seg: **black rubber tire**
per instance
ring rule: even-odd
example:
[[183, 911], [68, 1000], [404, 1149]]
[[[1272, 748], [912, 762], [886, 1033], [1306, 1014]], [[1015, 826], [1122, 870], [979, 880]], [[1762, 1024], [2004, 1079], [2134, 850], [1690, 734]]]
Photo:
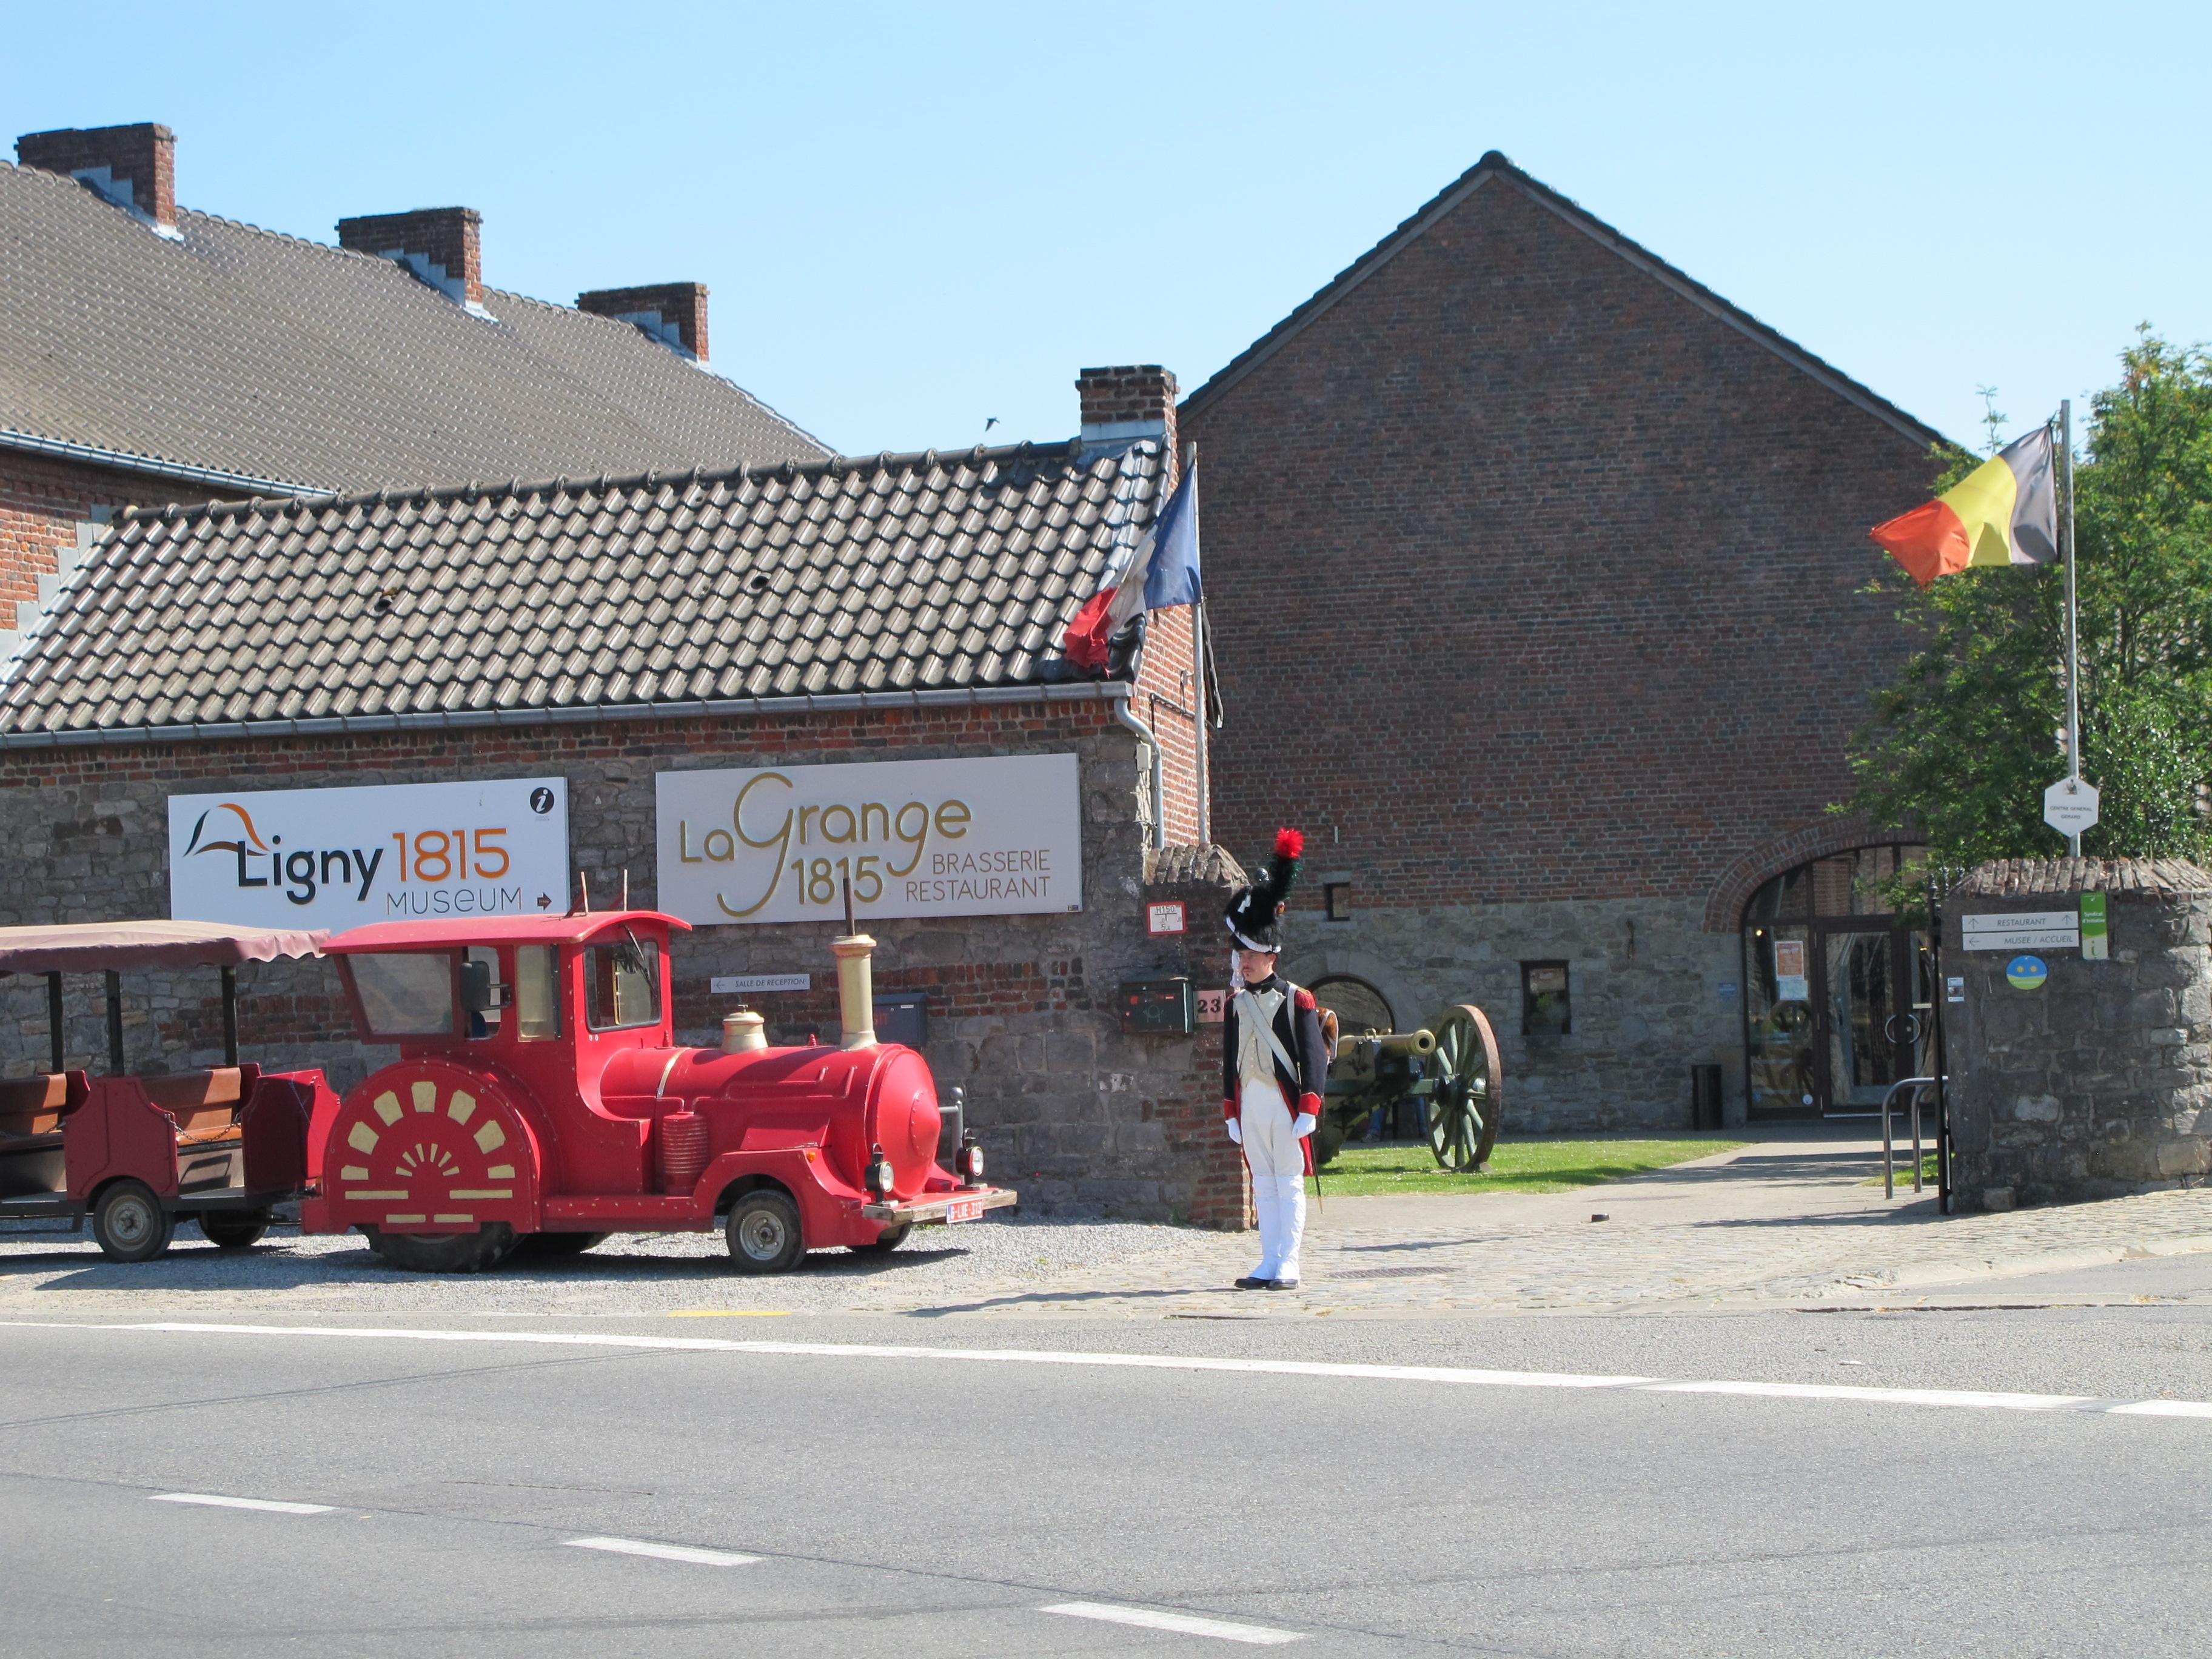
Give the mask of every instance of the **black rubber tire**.
[[174, 1219], [148, 1186], [139, 1181], [125, 1179], [105, 1187], [95, 1204], [92, 1218], [94, 1237], [104, 1254], [113, 1261], [136, 1263], [156, 1258], [166, 1251], [173, 1235]]
[[913, 1231], [913, 1223], [902, 1223], [884, 1228], [874, 1242], [849, 1247], [856, 1253], [878, 1255], [892, 1252], [904, 1243]]
[[794, 1201], [783, 1192], [762, 1188], [744, 1194], [732, 1205], [726, 1225], [726, 1240], [733, 1264], [738, 1272], [753, 1274], [779, 1273], [796, 1267], [805, 1252], [799, 1215]]
[[270, 1209], [201, 1212], [198, 1218], [204, 1235], [222, 1251], [246, 1249], [261, 1239], [274, 1219]]
[[522, 1256], [555, 1258], [580, 1255], [604, 1242], [612, 1235], [604, 1232], [538, 1232], [520, 1237], [514, 1253]]
[[441, 1235], [387, 1232], [375, 1228], [362, 1228], [373, 1251], [389, 1266], [403, 1271], [424, 1273], [474, 1273], [495, 1267], [514, 1251], [517, 1239], [511, 1224], [494, 1222], [472, 1233]]

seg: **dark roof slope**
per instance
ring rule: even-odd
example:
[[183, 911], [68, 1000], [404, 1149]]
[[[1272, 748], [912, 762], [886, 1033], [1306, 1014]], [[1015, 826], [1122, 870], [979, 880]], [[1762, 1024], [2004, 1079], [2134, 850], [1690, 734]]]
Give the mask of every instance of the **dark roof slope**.
[[169, 240], [66, 176], [0, 164], [0, 432], [313, 489], [353, 490], [701, 465], [719, 467], [822, 459], [827, 448], [737, 386], [648, 339], [629, 324], [487, 289], [488, 319], [472, 314], [390, 261], [185, 210], [176, 216], [179, 239]]
[[1943, 435], [1750, 315], [1512, 164], [1504, 155], [1493, 149], [1186, 398], [1182, 409], [1194, 413], [1226, 391], [1378, 270], [1474, 191], [1493, 180], [1509, 185], [1708, 313], [1744, 333], [1846, 399], [1919, 444], [1945, 441]]
[[1080, 446], [1009, 447], [744, 471], [324, 499], [291, 498], [128, 514], [71, 578], [0, 687], [0, 744], [104, 732], [133, 741], [260, 720], [309, 731], [600, 715], [612, 710], [700, 714], [750, 699], [1022, 687], [1070, 678], [1057, 643], [1067, 619], [1152, 520], [1162, 471], [1160, 446], [1146, 441], [1087, 460]]

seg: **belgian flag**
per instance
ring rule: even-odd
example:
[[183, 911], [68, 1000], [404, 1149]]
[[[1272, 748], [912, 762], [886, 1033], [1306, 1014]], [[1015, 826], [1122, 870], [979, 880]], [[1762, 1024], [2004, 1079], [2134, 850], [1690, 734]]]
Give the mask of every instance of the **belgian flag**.
[[2057, 556], [2052, 432], [2047, 424], [2014, 442], [1935, 501], [1877, 526], [1869, 532], [1923, 588], [1937, 577], [1972, 568], [2045, 563]]

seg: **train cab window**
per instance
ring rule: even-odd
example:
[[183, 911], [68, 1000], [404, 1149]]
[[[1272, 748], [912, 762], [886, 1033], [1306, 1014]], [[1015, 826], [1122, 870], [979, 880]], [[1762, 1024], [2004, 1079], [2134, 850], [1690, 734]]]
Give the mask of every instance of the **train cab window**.
[[659, 1018], [657, 951], [649, 944], [626, 939], [619, 942], [591, 945], [585, 952], [587, 1022], [593, 1031], [656, 1024]]
[[483, 1039], [497, 1035], [502, 1021], [503, 1010], [511, 993], [508, 987], [499, 981], [498, 951], [495, 946], [471, 946], [465, 949], [462, 964], [462, 1006], [467, 1016], [467, 1035], [472, 1039]]
[[454, 970], [452, 953], [375, 952], [350, 955], [347, 959], [371, 1035], [380, 1036], [452, 1035], [454, 1018]]
[[514, 998], [518, 1039], [527, 1042], [557, 1038], [560, 1034], [559, 1000], [557, 993], [556, 957], [554, 947], [545, 945], [523, 945], [514, 947], [515, 978]]

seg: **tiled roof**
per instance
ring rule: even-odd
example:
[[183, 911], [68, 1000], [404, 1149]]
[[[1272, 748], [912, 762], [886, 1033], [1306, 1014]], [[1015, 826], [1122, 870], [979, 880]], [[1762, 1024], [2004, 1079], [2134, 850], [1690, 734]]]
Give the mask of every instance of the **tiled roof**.
[[2148, 893], [2164, 896], [2212, 892], [2212, 874], [2191, 861], [2171, 859], [2094, 859], [1998, 860], [1978, 866], [1951, 890], [1957, 896], [2010, 896], [2098, 891], [2114, 893]]
[[1186, 398], [1181, 408], [1188, 415], [1205, 408], [1382, 268], [1476, 190], [1493, 181], [1504, 182], [1698, 307], [1745, 335], [1914, 441], [1922, 445], [1947, 441], [1941, 434], [1721, 296], [1492, 150], [1281, 320]]
[[806, 466], [323, 499], [294, 498], [131, 514], [94, 548], [0, 684], [0, 743], [99, 732], [137, 740], [244, 722], [283, 721], [301, 731], [592, 716], [611, 710], [709, 713], [744, 700], [1022, 687], [1073, 678], [1057, 647], [1065, 623], [1152, 520], [1163, 466], [1158, 443], [1086, 459], [1079, 444], [837, 460]]
[[730, 381], [686, 360], [628, 324], [499, 291], [484, 293], [489, 319], [476, 317], [392, 261], [183, 210], [172, 241], [65, 176], [0, 164], [0, 432], [305, 489], [348, 490], [666, 467], [756, 465], [823, 459], [827, 449]]

